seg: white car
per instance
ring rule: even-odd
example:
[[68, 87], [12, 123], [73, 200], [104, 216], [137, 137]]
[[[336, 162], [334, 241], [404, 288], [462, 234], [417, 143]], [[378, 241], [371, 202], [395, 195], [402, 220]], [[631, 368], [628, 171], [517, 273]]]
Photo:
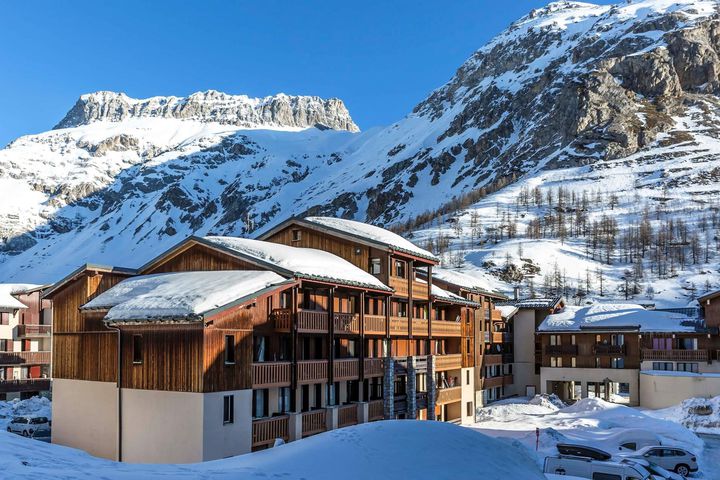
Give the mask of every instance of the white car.
[[50, 430], [50, 423], [47, 417], [14, 417], [7, 427], [7, 432], [16, 433], [28, 437], [40, 436], [49, 434]]
[[641, 465], [633, 462], [623, 462], [596, 460], [588, 457], [582, 457], [559, 455], [560, 456], [546, 457], [543, 472], [549, 474], [563, 476], [577, 477], [596, 480], [649, 480], [652, 478], [650, 473]]
[[645, 447], [624, 456], [628, 458], [640, 458], [659, 466], [667, 470], [673, 471], [684, 477], [688, 476], [690, 473], [698, 471], [697, 459], [696, 455], [681, 448], [675, 447], [661, 446], [663, 447]]

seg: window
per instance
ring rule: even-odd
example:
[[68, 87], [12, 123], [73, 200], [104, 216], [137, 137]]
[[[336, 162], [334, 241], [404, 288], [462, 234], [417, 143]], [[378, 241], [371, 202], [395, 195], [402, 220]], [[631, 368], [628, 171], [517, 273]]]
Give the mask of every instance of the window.
[[234, 422], [234, 395], [225, 395], [223, 398], [223, 424], [230, 424]]
[[615, 346], [620, 346], [624, 345], [624, 335], [622, 334], [613, 334], [611, 337], [611, 344]]
[[573, 335], [571, 337], [571, 345], [576, 345], [576, 337], [577, 336]]
[[682, 371], [687, 372], [698, 373], [698, 363], [686, 363], [678, 362], [677, 365], [677, 371]]
[[466, 385], [470, 385], [470, 370], [467, 370], [466, 373]]
[[697, 344], [697, 338], [683, 338], [682, 337], [681, 342], [682, 349], [689, 350], [697, 350], [698, 345]]
[[571, 360], [571, 365], [573, 368], [576, 367], [576, 357], [572, 357]]
[[551, 367], [562, 367], [562, 357], [551, 357]]
[[371, 258], [370, 261], [370, 266], [369, 270], [371, 274], [375, 275], [379, 275], [381, 272], [381, 259], [379, 258]]
[[601, 358], [597, 357], [595, 359], [595, 368], [600, 368], [601, 364], [600, 359]]
[[302, 239], [301, 230], [297, 229], [293, 229], [291, 233], [292, 235], [292, 242], [298, 242]]
[[557, 346], [561, 345], [561, 336], [559, 335], [551, 335], [550, 338], [550, 345], [553, 346]]
[[132, 341], [132, 352], [133, 364], [142, 364], [143, 360], [142, 353], [142, 335], [134, 334]]
[[9, 323], [9, 319], [10, 313], [8, 312], [0, 312], [0, 325], [8, 325]]
[[592, 480], [622, 480], [622, 479], [621, 475], [598, 472], [593, 472]]
[[290, 387], [282, 387], [278, 389], [278, 411], [281, 413], [288, 413], [290, 410]]
[[230, 365], [235, 364], [235, 340], [233, 335], [225, 335], [225, 364]]
[[396, 260], [395, 263], [395, 276], [401, 278], [406, 278], [406, 265], [404, 261]]
[[654, 370], [665, 371], [673, 371], [674, 369], [674, 364], [671, 362], [653, 362], [652, 365], [653, 365], [652, 369]]
[[624, 358], [620, 357], [615, 357], [611, 359], [611, 368], [620, 369], [624, 368]]
[[466, 415], [469, 416], [473, 416], [474, 414], [473, 403], [471, 402], [467, 402], [466, 405]]
[[268, 416], [268, 389], [257, 389], [253, 391], [252, 414], [254, 418], [260, 418]]

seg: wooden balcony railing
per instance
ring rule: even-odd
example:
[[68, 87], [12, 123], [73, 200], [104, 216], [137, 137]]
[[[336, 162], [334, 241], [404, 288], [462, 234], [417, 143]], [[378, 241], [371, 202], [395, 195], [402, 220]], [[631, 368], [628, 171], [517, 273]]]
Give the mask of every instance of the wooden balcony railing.
[[428, 335], [429, 321], [425, 319], [418, 319], [412, 318], [412, 332], [413, 336], [423, 337], [427, 337]]
[[400, 296], [408, 297], [408, 279], [390, 276], [389, 286], [395, 290], [395, 295]]
[[384, 419], [384, 413], [383, 400], [373, 400], [369, 402], [368, 408], [369, 420], [372, 421], [380, 420]]
[[429, 298], [429, 291], [428, 284], [424, 282], [412, 281], [413, 297], [415, 298], [425, 300]]
[[277, 438], [281, 438], [285, 441], [288, 441], [288, 416], [281, 416], [264, 419], [254, 420], [252, 423], [252, 443], [253, 447], [263, 445], [272, 444]]
[[642, 360], [667, 361], [708, 361], [708, 350], [693, 350], [675, 349], [669, 350], [647, 349], [642, 349]]
[[599, 355], [626, 355], [626, 345], [595, 344], [593, 347], [593, 353]]
[[544, 345], [545, 354], [550, 355], [572, 355], [576, 356], [578, 353], [578, 346], [570, 344], [570, 345]]
[[434, 338], [441, 337], [457, 337], [461, 336], [461, 323], [454, 321], [432, 320], [432, 334]]
[[328, 360], [305, 360], [303, 361], [298, 361], [297, 367], [298, 373], [297, 372], [298, 377], [297, 381], [302, 384], [307, 383], [315, 383], [325, 381], [327, 380], [328, 368]]
[[366, 314], [364, 317], [364, 323], [365, 321], [364, 330], [365, 334], [376, 335], [385, 335], [386, 331], [386, 319], [384, 315], [372, 315]]
[[19, 352], [0, 352], [0, 365], [41, 365], [50, 364], [51, 358], [51, 352], [47, 351], [29, 352], [31, 351], [23, 351]]
[[506, 375], [502, 376], [482, 378], [481, 389], [486, 389], [504, 386], [511, 385], [514, 380], [513, 375]]
[[462, 354], [450, 354], [446, 355], [437, 355], [435, 358], [435, 367], [436, 371], [443, 371], [456, 369], [460, 369], [462, 366]]
[[292, 311], [289, 309], [273, 309], [271, 315], [271, 319], [276, 330], [290, 331], [291, 327], [292, 319]]
[[483, 357], [483, 364], [486, 365], [495, 365], [502, 364], [502, 354], [485, 354]]
[[302, 436], [305, 437], [326, 431], [326, 411], [322, 409], [319, 410], [302, 413]]
[[287, 386], [290, 385], [291, 377], [291, 362], [260, 362], [252, 364], [252, 368], [253, 388], [263, 388]]
[[436, 404], [440, 404], [453, 403], [461, 400], [461, 387], [452, 387], [440, 389], [438, 390]]
[[351, 404], [349, 405], [344, 405], [339, 407], [338, 412], [338, 426], [343, 427], [358, 424], [358, 408], [357, 404]]
[[409, 319], [406, 317], [390, 317], [390, 335], [407, 336], [408, 334], [408, 327]]
[[50, 337], [52, 329], [52, 325], [23, 324], [17, 325], [17, 336], [21, 338], [26, 337], [30, 338], [37, 337]]
[[494, 321], [500, 321], [502, 320], [502, 316], [500, 311], [495, 309], [494, 308], [491, 312], [491, 320]]
[[335, 381], [350, 380], [354, 380], [359, 378], [359, 359], [352, 358], [350, 359], [339, 359], [334, 361], [334, 377]]
[[334, 313], [333, 317], [334, 327], [335, 334], [360, 334], [359, 314], [345, 313]]
[[324, 311], [304, 310], [298, 310], [298, 332], [303, 333], [328, 333], [328, 313]]
[[382, 376], [384, 373], [384, 362], [383, 358], [364, 358], [364, 373], [365, 377], [373, 377]]
[[50, 390], [50, 379], [24, 379], [20, 380], [0, 380], [0, 393], [28, 392], [41, 391], [46, 391]]
[[492, 332], [492, 343], [509, 343], [513, 341], [513, 338], [512, 333], [506, 332]]

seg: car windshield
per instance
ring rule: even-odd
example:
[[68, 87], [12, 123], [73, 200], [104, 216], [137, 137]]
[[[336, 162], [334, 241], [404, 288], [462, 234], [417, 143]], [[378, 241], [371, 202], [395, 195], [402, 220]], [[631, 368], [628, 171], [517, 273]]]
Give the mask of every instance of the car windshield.
[[673, 478], [672, 473], [667, 470], [653, 463], [649, 463], [651, 464], [645, 468], [651, 472], [653, 474], [659, 475], [665, 478]]
[[38, 417], [31, 419], [30, 423], [34, 424], [38, 424], [47, 423], [47, 418], [43, 417]]
[[13, 423], [17, 423], [22, 424], [28, 423], [28, 421], [26, 418], [22, 417], [16, 417], [13, 419]]

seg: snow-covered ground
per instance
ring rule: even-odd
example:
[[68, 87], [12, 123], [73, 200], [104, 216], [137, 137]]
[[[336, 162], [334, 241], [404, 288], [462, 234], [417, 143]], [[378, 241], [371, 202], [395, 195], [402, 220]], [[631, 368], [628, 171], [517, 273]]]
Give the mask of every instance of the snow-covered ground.
[[198, 464], [180, 465], [146, 465], [118, 463], [93, 457], [79, 450], [35, 441], [0, 431], [0, 478], [31, 479], [45, 478], [127, 480], [164, 478], [211, 479], [242, 479], [271, 478], [320, 480], [341, 478], [345, 480], [395, 478], [430, 479], [434, 480], [472, 478], [474, 472], [482, 472], [482, 478], [488, 480], [522, 479], [529, 480], [545, 478], [531, 456], [521, 447], [508, 447], [505, 443], [468, 429], [446, 423], [402, 420], [369, 423], [328, 432], [266, 451]]
[[44, 417], [51, 418], [51, 403], [49, 399], [45, 397], [36, 397], [24, 400], [0, 401], [0, 430], [5, 431], [8, 423], [16, 416], [21, 416]]
[[[686, 449], [698, 455], [700, 471], [695, 477], [720, 480], [720, 474], [717, 470], [717, 461], [720, 457], [720, 451], [718, 443], [707, 443], [681, 424], [683, 416], [678, 413], [679, 407], [662, 411], [642, 411], [629, 407], [605, 402], [599, 399], [583, 399], [570, 406], [564, 406], [556, 398], [537, 396], [533, 399], [515, 398], [498, 402], [477, 411], [477, 423], [467, 428], [507, 441], [514, 446], [520, 445], [536, 458], [537, 464], [541, 467], [546, 456], [557, 454], [556, 444], [561, 443], [575, 443], [593, 446], [612, 453], [618, 450], [617, 440], [626, 434], [634, 432], [656, 434], [664, 445], [675, 445]], [[540, 429], [539, 445], [536, 451], [536, 428]]]

